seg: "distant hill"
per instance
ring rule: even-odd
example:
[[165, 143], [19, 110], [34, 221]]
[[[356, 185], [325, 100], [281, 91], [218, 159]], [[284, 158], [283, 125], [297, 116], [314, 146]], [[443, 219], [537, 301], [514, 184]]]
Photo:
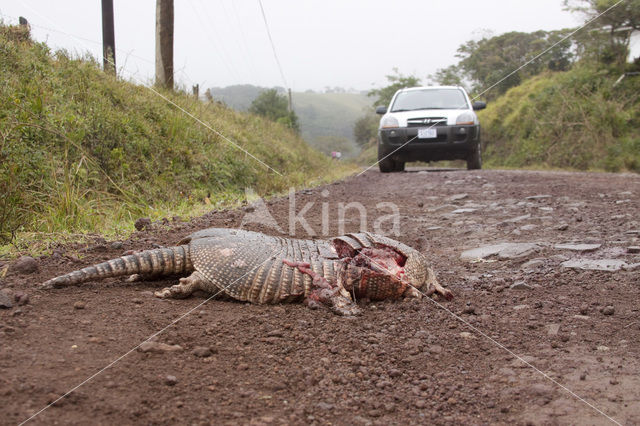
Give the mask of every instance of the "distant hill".
[[[349, 156], [356, 156], [359, 150], [354, 140], [353, 131], [354, 122], [368, 109], [372, 108], [370, 99], [363, 93], [347, 93], [343, 92], [321, 93], [308, 91], [304, 92], [293, 92], [292, 96], [294, 109], [299, 118], [300, 127], [303, 138], [316, 148], [326, 153], [335, 150], [340, 150]], [[222, 88], [216, 87], [209, 89], [212, 97], [237, 110], [243, 111], [247, 110], [253, 100], [266, 88], [249, 85], [236, 85]], [[281, 92], [285, 93], [284, 88], [277, 88]]]

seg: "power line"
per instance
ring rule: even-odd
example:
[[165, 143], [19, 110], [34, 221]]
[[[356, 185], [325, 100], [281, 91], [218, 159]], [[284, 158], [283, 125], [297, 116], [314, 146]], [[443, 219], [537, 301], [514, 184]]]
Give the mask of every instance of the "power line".
[[[204, 13], [199, 11], [194, 1], [189, 0], [188, 2], [193, 11], [196, 18], [199, 22], [203, 29], [203, 32], [212, 44], [213, 48], [211, 51], [216, 52], [222, 63], [231, 76], [240, 75], [236, 67], [235, 67], [226, 51], [223, 47], [223, 43], [219, 43], [218, 39], [219, 39], [217, 32], [215, 31], [215, 27], [209, 18], [202, 17], [202, 15], [207, 13], [205, 9]], [[207, 29], [212, 28], [215, 33], [214, 37]], [[209, 23], [206, 22], [205, 19], [209, 19]]]
[[[42, 30], [48, 31], [62, 35], [88, 43], [94, 44], [98, 46], [102, 46], [102, 42], [76, 35], [54, 28], [36, 24], [30, 21], [29, 25], [34, 28], [38, 28]], [[125, 63], [127, 63], [126, 58], [132, 57], [155, 66], [155, 62], [150, 60], [149, 59], [133, 53], [135, 49], [128, 50], [121, 47], [120, 48], [116, 47], [116, 52], [121, 58], [124, 51]], [[183, 68], [175, 70], [180, 73], [192, 84], [196, 84], [194, 81]], [[0, 12], [0, 17], [10, 20], [12, 22], [16, 21], [14, 17], [6, 15]], [[55, 25], [50, 19], [39, 14], [32, 10], [37, 16]], [[74, 49], [76, 54], [80, 55], [83, 53]], [[60, 45], [59, 47], [64, 49], [64, 46]], [[120, 69], [126, 69], [123, 65]], [[130, 71], [127, 71], [131, 74], [134, 74]], [[92, 54], [88, 50], [87, 53]]]
[[261, 0], [258, 0], [268, 36], [272, 49], [280, 74], [284, 83], [285, 88], [289, 87], [285, 78], [281, 64], [277, 54], [276, 50], [271, 34], [264, 9]]
[[[255, 69], [251, 56], [247, 47], [246, 39], [242, 27], [242, 25], [236, 13], [235, 18], [237, 25], [233, 25], [231, 17], [224, 0], [221, 0], [220, 4], [221, 4], [223, 10], [226, 18], [226, 22], [230, 28], [240, 32], [242, 38], [234, 37], [233, 38], [239, 49], [238, 50], [241, 54], [242, 58], [246, 64], [253, 81], [257, 81]], [[235, 3], [232, 3], [234, 7], [235, 9]]]

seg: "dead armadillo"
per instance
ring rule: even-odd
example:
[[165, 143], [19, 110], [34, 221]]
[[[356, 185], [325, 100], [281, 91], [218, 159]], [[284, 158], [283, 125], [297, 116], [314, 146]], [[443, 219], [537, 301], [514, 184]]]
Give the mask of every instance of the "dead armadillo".
[[396, 299], [403, 297], [421, 297], [421, 293], [430, 294], [436, 292], [450, 299], [453, 294], [439, 284], [424, 255], [409, 246], [384, 236], [368, 233], [347, 234], [328, 241], [319, 241], [280, 238], [249, 231], [214, 228], [210, 228], [195, 233], [180, 241], [178, 246], [144, 251], [114, 259], [51, 279], [40, 286], [45, 289], [66, 286], [104, 278], [137, 274], [148, 277], [166, 275], [191, 275], [180, 279], [179, 284], [157, 291], [155, 295], [162, 298], [185, 298], [197, 290], [259, 304], [287, 302], [303, 300], [310, 306], [328, 305], [335, 313], [346, 315], [358, 314], [359, 309], [352, 298], [373, 300]]

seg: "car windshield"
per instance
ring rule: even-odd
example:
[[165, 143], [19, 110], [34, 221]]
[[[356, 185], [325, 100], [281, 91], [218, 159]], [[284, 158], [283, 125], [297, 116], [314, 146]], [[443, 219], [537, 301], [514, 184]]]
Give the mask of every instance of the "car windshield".
[[394, 112], [429, 109], [467, 109], [468, 106], [466, 98], [460, 89], [426, 89], [422, 90], [417, 90], [405, 91], [398, 94], [390, 111]]

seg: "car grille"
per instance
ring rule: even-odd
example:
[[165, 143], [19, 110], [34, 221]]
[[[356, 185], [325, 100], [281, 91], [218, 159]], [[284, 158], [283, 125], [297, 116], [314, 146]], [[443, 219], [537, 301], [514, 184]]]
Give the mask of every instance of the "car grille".
[[421, 127], [438, 126], [442, 126], [447, 124], [447, 117], [425, 117], [423, 118], [412, 118], [407, 120], [407, 127]]

